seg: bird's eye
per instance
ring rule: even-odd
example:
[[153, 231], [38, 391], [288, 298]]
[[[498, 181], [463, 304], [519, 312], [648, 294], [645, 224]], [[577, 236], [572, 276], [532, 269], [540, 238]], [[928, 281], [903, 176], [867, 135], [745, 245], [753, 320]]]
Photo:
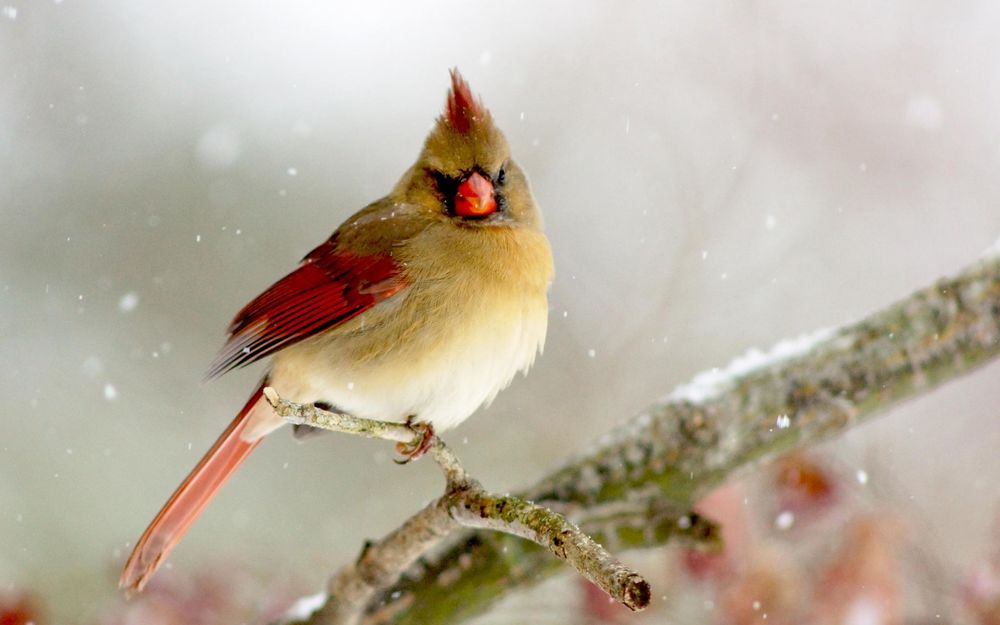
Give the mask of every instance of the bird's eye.
[[501, 167], [498, 172], [496, 178], [496, 183], [499, 185], [503, 185], [506, 180], [506, 171], [504, 167]]

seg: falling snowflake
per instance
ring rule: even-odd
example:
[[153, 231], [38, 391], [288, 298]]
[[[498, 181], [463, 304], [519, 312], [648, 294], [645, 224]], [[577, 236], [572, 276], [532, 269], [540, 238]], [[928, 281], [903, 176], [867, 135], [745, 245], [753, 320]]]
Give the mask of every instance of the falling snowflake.
[[135, 292], [131, 291], [126, 293], [119, 299], [118, 306], [119, 310], [123, 313], [128, 313], [134, 311], [138, 305], [140, 300], [139, 295]]

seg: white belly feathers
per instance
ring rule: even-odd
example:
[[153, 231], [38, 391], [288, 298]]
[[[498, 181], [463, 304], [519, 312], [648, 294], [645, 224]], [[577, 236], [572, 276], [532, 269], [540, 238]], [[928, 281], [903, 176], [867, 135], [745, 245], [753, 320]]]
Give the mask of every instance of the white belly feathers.
[[[365, 349], [364, 329], [336, 337], [321, 348], [329, 356], [320, 360], [306, 356], [304, 350], [318, 349], [308, 342], [290, 347], [275, 358], [269, 382], [283, 397], [303, 403], [326, 402], [355, 416], [401, 422], [412, 416], [418, 421], [429, 422], [439, 431], [455, 427], [509, 384], [516, 373], [528, 369], [543, 346], [547, 324], [547, 307], [544, 293], [520, 301], [482, 302], [468, 307], [443, 326], [441, 321], [413, 320], [420, 328], [399, 338], [404, 344], [383, 346], [384, 353], [373, 359], [337, 358], [337, 352]], [[407, 304], [386, 301], [369, 312], [377, 314], [380, 306], [394, 307]], [[358, 318], [357, 328], [362, 328], [367, 313]], [[388, 316], [398, 317], [398, 309]]]

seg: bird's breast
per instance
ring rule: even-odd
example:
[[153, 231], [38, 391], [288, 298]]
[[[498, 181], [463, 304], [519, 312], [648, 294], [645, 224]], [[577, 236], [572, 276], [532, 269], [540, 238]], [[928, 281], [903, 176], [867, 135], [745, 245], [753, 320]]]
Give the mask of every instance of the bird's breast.
[[547, 324], [547, 286], [551, 276], [551, 257], [544, 237], [496, 243], [503, 253], [492, 250], [428, 254], [426, 250], [411, 251], [417, 259], [407, 260], [407, 288], [346, 324], [281, 352], [275, 359], [270, 381], [283, 396], [304, 402], [325, 401], [355, 415], [376, 419], [403, 421], [411, 416], [431, 423], [440, 431], [455, 426], [508, 385], [518, 371], [526, 371], [543, 346]]

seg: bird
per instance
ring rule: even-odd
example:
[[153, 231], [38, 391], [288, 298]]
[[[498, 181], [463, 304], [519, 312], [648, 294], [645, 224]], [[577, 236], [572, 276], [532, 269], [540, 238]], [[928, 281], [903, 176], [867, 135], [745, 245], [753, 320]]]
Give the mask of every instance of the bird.
[[[209, 368], [208, 379], [270, 357], [266, 374], [239, 413], [168, 500], [138, 540], [120, 575], [119, 585], [129, 595], [141, 590], [220, 488], [264, 438], [285, 424], [262, 394], [270, 386], [283, 398], [366, 418], [410, 424], [421, 433], [421, 441], [456, 426], [506, 388], [518, 372], [526, 373], [543, 349], [547, 329], [549, 288], [554, 272], [553, 254], [524, 170], [513, 160], [507, 139], [457, 69], [452, 69], [444, 111], [437, 117], [416, 160], [386, 196], [357, 211], [288, 273], [241, 309], [228, 327], [228, 339]], [[418, 457], [426, 448], [425, 443], [399, 449], [410, 458]]]

